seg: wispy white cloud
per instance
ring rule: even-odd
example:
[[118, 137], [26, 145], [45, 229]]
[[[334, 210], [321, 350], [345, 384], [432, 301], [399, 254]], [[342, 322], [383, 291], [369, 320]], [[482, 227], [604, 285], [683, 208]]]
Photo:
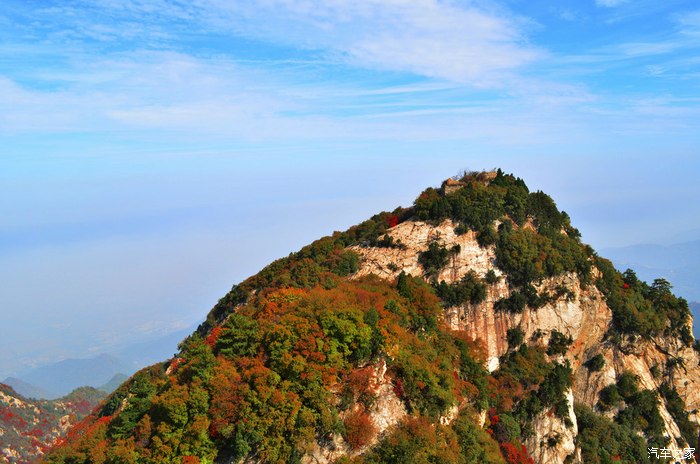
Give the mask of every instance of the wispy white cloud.
[[684, 14], [677, 17], [677, 21], [680, 27], [680, 32], [684, 35], [696, 38], [700, 38], [700, 10], [696, 10]]
[[595, 0], [596, 5], [609, 8], [616, 7], [628, 2], [630, 0]]
[[621, 44], [616, 48], [621, 54], [627, 57], [640, 57], [667, 54], [673, 52], [684, 46], [683, 42], [676, 40], [666, 40], [668, 41], [650, 42], [630, 42]]
[[139, 52], [104, 58], [94, 56], [72, 69], [63, 69], [58, 72], [47, 70], [35, 77], [38, 82], [49, 82], [58, 89], [40, 90], [27, 88], [7, 78], [0, 78], [0, 131], [6, 133], [26, 132], [49, 132], [99, 130], [111, 127], [115, 130], [130, 128], [168, 128], [175, 131], [187, 129], [211, 133], [227, 129], [232, 133], [240, 132], [243, 122], [270, 118], [274, 113], [295, 108], [290, 99], [287, 103], [282, 93], [274, 91], [272, 82], [264, 83], [261, 75], [253, 69], [245, 69], [228, 60], [201, 60], [183, 54], [168, 52]]
[[[278, 0], [244, 0], [236, 2], [225, 2], [217, 0], [199, 0], [186, 4], [161, 0], [133, 0], [125, 2], [102, 0], [91, 4], [92, 15], [73, 7], [54, 8], [51, 15], [58, 15], [77, 26], [59, 32], [71, 36], [82, 35], [90, 39], [108, 41], [118, 37], [127, 41], [139, 36], [155, 41], [172, 36], [175, 32], [196, 33], [198, 27], [318, 52], [327, 60], [343, 62], [374, 69], [407, 72], [465, 83], [482, 85], [497, 78], [500, 73], [518, 69], [543, 57], [544, 51], [529, 44], [524, 32], [526, 21], [504, 10], [480, 8], [476, 5], [434, 0], [371, 0], [360, 2], [345, 0], [312, 0], [300, 1]], [[163, 25], [164, 17], [169, 20], [167, 31]], [[107, 18], [100, 23], [94, 18]]]
[[558, 14], [560, 19], [571, 22], [579, 20], [579, 15], [574, 11], [570, 9], [562, 9]]
[[[585, 115], [607, 106], [603, 98], [582, 83], [570, 83], [577, 64], [587, 73], [618, 66], [621, 61], [671, 54], [690, 45], [681, 33], [657, 42], [627, 42], [597, 49], [586, 55], [558, 57], [527, 43], [528, 22], [503, 9], [487, 9], [480, 3], [462, 4], [432, 0], [407, 0], [352, 2], [345, 0], [318, 1], [250, 0], [233, 3], [211, 0], [175, 4], [166, 0], [99, 1], [86, 8], [67, 7], [51, 10], [50, 14], [74, 19], [75, 27], [64, 33], [75, 39], [127, 41], [142, 32], [150, 40], [172, 40], [179, 28], [195, 34], [199, 27], [226, 35], [234, 42], [238, 36], [308, 51], [297, 58], [261, 56], [259, 60], [238, 60], [222, 54], [194, 55], [183, 50], [95, 52], [88, 47], [69, 48], [63, 60], [70, 66], [28, 70], [33, 87], [21, 84], [22, 79], [0, 78], [0, 131], [6, 134], [37, 132], [103, 132], [193, 140], [265, 140], [337, 138], [351, 139], [359, 133], [368, 138], [466, 138], [497, 134], [486, 125], [498, 128], [528, 121], [525, 142], [551, 133], [546, 124], [590, 125]], [[424, 76], [383, 82], [338, 80], [346, 65]], [[537, 77], [528, 66], [537, 63], [541, 69], [566, 70], [570, 74], [561, 79]], [[640, 69], [648, 75], [666, 76], [667, 66], [645, 63]], [[692, 30], [696, 22], [692, 13], [676, 21], [682, 31]], [[88, 12], [103, 20], [91, 21]], [[58, 27], [51, 36], [65, 32]], [[57, 41], [51, 44], [61, 54]]]
[[[555, 68], [565, 69], [570, 76], [578, 75], [580, 79], [585, 79], [585, 76], [595, 74], [600, 75], [625, 68], [638, 75], [651, 75], [672, 78], [686, 77], [695, 74], [694, 69], [697, 65], [696, 52], [700, 47], [700, 10], [681, 15], [672, 15], [666, 18], [670, 25], [664, 32], [653, 35], [637, 36], [630, 34], [623, 34], [621, 40], [586, 50], [582, 48], [582, 53], [554, 57], [547, 63]], [[626, 79], [634, 78], [630, 74]], [[675, 67], [676, 72], [672, 72]]]

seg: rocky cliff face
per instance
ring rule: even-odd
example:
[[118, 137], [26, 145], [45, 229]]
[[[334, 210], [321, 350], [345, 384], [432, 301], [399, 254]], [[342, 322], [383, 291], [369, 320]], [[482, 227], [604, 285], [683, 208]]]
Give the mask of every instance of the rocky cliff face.
[[[565, 295], [537, 309], [526, 307], [520, 315], [496, 310], [494, 306], [497, 300], [510, 296], [509, 287], [495, 263], [494, 247], [481, 247], [472, 231], [459, 235], [455, 233], [457, 225], [449, 219], [437, 225], [416, 221], [404, 222], [386, 232], [400, 246], [394, 248], [357, 246], [351, 248], [362, 256], [362, 264], [355, 277], [372, 274], [394, 281], [401, 272], [424, 277], [424, 270], [419, 261], [419, 256], [434, 240], [450, 250], [458, 245], [459, 252], [451, 256], [448, 264], [437, 274], [436, 281], [457, 282], [472, 271], [482, 278], [490, 271], [501, 278], [487, 289], [486, 298], [480, 303], [445, 308], [445, 320], [454, 330], [463, 330], [484, 344], [488, 354], [488, 369], [495, 372], [499, 365], [499, 358], [508, 351], [507, 331], [517, 327], [523, 332], [525, 340], [537, 340], [545, 346], [554, 330], [570, 337], [573, 341], [564, 356], [573, 369], [574, 383], [569, 395], [571, 425], [567, 426], [558, 418], [543, 414], [533, 419], [534, 436], [525, 443], [538, 464], [562, 463], [571, 455], [575, 462], [581, 462], [575, 444], [577, 429], [573, 405], [576, 401], [594, 408], [603, 388], [613, 383], [626, 371], [639, 377], [640, 387], [656, 391], [663, 381], [669, 381], [683, 397], [694, 422], [700, 422], [700, 360], [697, 352], [677, 339], [659, 337], [652, 340], [630, 337], [614, 344], [605, 337], [612, 325], [612, 313], [600, 291], [593, 285], [582, 286], [576, 274], [568, 274], [545, 280], [537, 286], [537, 291], [566, 289]], [[664, 422], [664, 434], [670, 438], [669, 448], [678, 449], [696, 445], [677, 440], [681, 435], [678, 426], [662, 401], [659, 409]], [[605, 361], [605, 368], [592, 373], [582, 363], [600, 354]]]

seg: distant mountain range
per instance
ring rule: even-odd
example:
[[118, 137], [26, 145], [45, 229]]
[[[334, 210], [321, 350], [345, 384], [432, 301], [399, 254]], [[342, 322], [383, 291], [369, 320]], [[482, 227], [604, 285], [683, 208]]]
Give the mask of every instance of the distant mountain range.
[[8, 377], [2, 381], [2, 383], [9, 386], [17, 393], [25, 398], [40, 399], [54, 399], [60, 397], [56, 393], [37, 386], [15, 377]]
[[125, 381], [130, 377], [122, 373], [119, 373], [114, 375], [110, 381], [103, 385], [97, 388], [99, 390], [104, 392], [108, 394], [111, 393], [115, 390]]
[[195, 330], [198, 325], [193, 325], [158, 338], [129, 345], [113, 354], [103, 354], [88, 358], [68, 359], [34, 368], [3, 380], [4, 384], [11, 386], [15, 391], [26, 398], [45, 399], [57, 399], [79, 387], [88, 386], [110, 393], [132, 374], [141, 368], [172, 357], [177, 351], [177, 344]]
[[155, 339], [138, 342], [121, 349], [115, 353], [116, 357], [123, 360], [131, 366], [133, 372], [141, 368], [173, 357], [178, 351], [178, 344], [195, 330], [199, 324], [194, 325], [175, 331]]
[[35, 368], [23, 374], [17, 379], [6, 378], [5, 383], [12, 386], [17, 392], [27, 397], [53, 399], [66, 395], [76, 388], [83, 386], [99, 387], [111, 381], [116, 374], [130, 374], [134, 372], [134, 368], [121, 360], [111, 355], [103, 354], [95, 357], [83, 359], [68, 359], [55, 363]]
[[628, 268], [634, 269], [639, 278], [650, 283], [655, 279], [661, 277], [666, 279], [673, 285], [674, 293], [688, 300], [694, 315], [695, 322], [694, 333], [696, 338], [700, 337], [700, 302], [700, 279], [700, 239], [686, 242], [668, 245], [644, 244], [615, 248], [602, 249], [600, 253], [612, 260], [617, 268], [623, 271]]

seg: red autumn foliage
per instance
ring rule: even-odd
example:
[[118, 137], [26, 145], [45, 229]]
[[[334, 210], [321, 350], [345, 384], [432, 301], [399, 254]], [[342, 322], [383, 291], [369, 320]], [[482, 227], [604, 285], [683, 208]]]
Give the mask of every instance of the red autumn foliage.
[[171, 372], [175, 372], [179, 366], [186, 363], [186, 359], [181, 357], [177, 357], [172, 360], [170, 364], [169, 369]]
[[238, 420], [240, 412], [238, 406], [243, 402], [248, 386], [242, 382], [241, 376], [233, 364], [227, 360], [223, 359], [219, 359], [219, 363], [214, 371], [211, 382], [212, 389], [211, 410], [212, 419], [209, 429], [210, 436], [214, 438], [222, 437], [221, 430], [225, 430], [229, 424], [234, 423]]
[[488, 413], [489, 415], [489, 422], [491, 422], [491, 425], [495, 425], [499, 423], [501, 419], [500, 419], [496, 413], [496, 408], [491, 408]]
[[181, 464], [200, 464], [200, 460], [198, 457], [194, 456], [183, 456], [181, 462]]
[[348, 381], [353, 392], [358, 395], [370, 394], [372, 389], [373, 368], [370, 366], [364, 368], [353, 370], [348, 376]]
[[508, 464], [534, 464], [534, 460], [528, 456], [527, 450], [525, 446], [521, 444], [518, 446], [510, 442], [506, 442], [500, 444], [501, 451], [505, 459]]
[[630, 287], [631, 286], [627, 283], [624, 283], [623, 286], [624, 289], [629, 289]]
[[37, 427], [27, 432], [23, 432], [22, 435], [27, 436], [32, 436], [38, 438], [42, 437], [45, 433], [45, 431], [40, 428]]
[[398, 216], [392, 214], [392, 215], [387, 216], [386, 221], [389, 228], [395, 227], [398, 224], [399, 220]]
[[213, 328], [211, 332], [207, 337], [205, 341], [206, 344], [213, 348], [219, 336], [223, 329], [221, 326], [218, 326]]
[[522, 385], [516, 378], [509, 374], [505, 374], [495, 379], [493, 377], [489, 378], [491, 390], [497, 392], [495, 398], [497, 401], [497, 408], [502, 411], [511, 411], [516, 403], [524, 396], [524, 390]]
[[108, 424], [111, 422], [112, 418], [112, 416], [102, 416], [104, 417], [100, 417], [96, 422], [99, 424]]
[[368, 414], [364, 410], [359, 410], [348, 416], [345, 420], [345, 437], [347, 442], [353, 449], [357, 449], [367, 445], [370, 441], [376, 432], [376, 426]]
[[84, 415], [86, 415], [92, 411], [92, 405], [89, 401], [84, 399], [74, 403], [69, 403], [68, 406], [75, 411]]
[[404, 387], [403, 382], [401, 379], [396, 379], [394, 383], [393, 390], [397, 397], [401, 399], [403, 399], [405, 395]]

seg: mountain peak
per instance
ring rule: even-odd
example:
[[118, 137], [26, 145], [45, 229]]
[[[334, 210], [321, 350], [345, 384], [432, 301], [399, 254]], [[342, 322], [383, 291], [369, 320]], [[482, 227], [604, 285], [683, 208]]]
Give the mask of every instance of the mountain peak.
[[700, 403], [699, 347], [689, 330], [691, 318], [686, 302], [674, 296], [664, 282], [644, 283], [631, 271], [622, 274], [581, 241], [579, 233], [546, 193], [529, 191], [523, 180], [498, 170], [493, 173], [472, 173], [422, 192], [411, 207], [378, 214], [357, 226], [321, 239], [273, 263], [237, 285], [215, 305], [200, 328], [182, 343], [179, 355], [167, 362], [142, 370], [120, 387], [81, 427], [90, 432], [57, 449], [45, 462], [68, 462], [77, 454], [91, 455], [90, 442], [104, 436], [107, 456], [131, 455], [160, 462], [179, 458], [184, 462], [408, 462], [420, 459], [442, 462], [589, 462], [597, 455], [620, 456], [621, 462], [648, 462], [646, 445], [679, 448], [695, 443]]

